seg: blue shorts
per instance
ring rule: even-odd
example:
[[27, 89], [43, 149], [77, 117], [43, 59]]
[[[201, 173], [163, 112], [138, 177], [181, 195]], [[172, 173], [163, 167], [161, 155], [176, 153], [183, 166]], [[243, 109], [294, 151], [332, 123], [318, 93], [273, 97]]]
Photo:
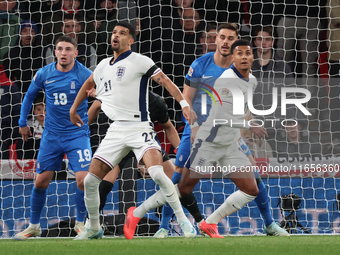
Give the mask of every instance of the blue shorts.
[[187, 122], [184, 128], [181, 139], [179, 147], [177, 151], [175, 165], [179, 167], [184, 167], [186, 162], [189, 157], [191, 148], [191, 128], [189, 124]]
[[85, 134], [69, 135], [70, 136], [62, 135], [57, 135], [46, 130], [44, 130], [41, 140], [37, 159], [36, 170], [39, 174], [47, 170], [50, 171], [57, 171], [61, 170], [61, 164], [66, 152], [69, 163], [69, 169], [71, 169], [75, 172], [82, 171], [88, 171], [89, 166], [91, 162], [92, 156], [91, 146], [90, 141], [90, 133]]

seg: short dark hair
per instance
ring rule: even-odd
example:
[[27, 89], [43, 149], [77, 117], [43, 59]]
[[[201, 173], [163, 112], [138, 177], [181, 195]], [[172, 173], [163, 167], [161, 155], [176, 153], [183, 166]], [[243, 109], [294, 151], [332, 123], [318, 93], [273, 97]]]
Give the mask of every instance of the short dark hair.
[[251, 45], [249, 41], [244, 39], [240, 39], [240, 40], [235, 41], [231, 46], [230, 52], [232, 55], [236, 47], [241, 46], [249, 46], [251, 49]]
[[217, 29], [217, 33], [219, 33], [220, 30], [224, 29], [228, 29], [230, 30], [235, 31], [235, 32], [238, 38], [239, 34], [239, 32], [238, 25], [234, 23], [223, 23], [219, 25]]
[[265, 32], [267, 32], [270, 36], [274, 38], [274, 30], [272, 26], [268, 25], [269, 26], [256, 26], [254, 29], [252, 35], [253, 33], [253, 37], [257, 37], [258, 33], [262, 31]]
[[55, 45], [56, 45], [60, 42], [67, 42], [73, 44], [76, 49], [77, 49], [77, 43], [75, 39], [73, 37], [69, 36], [65, 35], [67, 36], [62, 36], [57, 39]]
[[121, 26], [126, 28], [129, 29], [129, 33], [132, 37], [133, 39], [135, 36], [135, 28], [129, 23], [125, 21], [120, 21], [122, 22], [118, 22], [115, 26], [115, 27], [117, 26]]

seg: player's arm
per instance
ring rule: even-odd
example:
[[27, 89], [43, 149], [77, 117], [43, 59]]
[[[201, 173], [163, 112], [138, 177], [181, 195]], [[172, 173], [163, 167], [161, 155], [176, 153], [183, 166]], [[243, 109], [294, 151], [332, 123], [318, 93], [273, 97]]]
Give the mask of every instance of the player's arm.
[[[251, 120], [252, 116], [250, 111], [248, 110], [247, 114], [244, 119], [247, 121]], [[240, 129], [241, 137], [243, 137], [247, 130], [245, 129]]]
[[88, 113], [88, 125], [90, 125], [97, 117], [101, 109], [101, 102], [98, 100], [94, 100], [91, 106], [88, 110], [87, 115]]
[[193, 111], [192, 103], [195, 93], [196, 95], [197, 88], [190, 87], [189, 85], [185, 84], [184, 83], [183, 95], [184, 99], [189, 103], [190, 107], [190, 117], [191, 123], [195, 123], [197, 119], [197, 116], [194, 110]]
[[73, 124], [79, 127], [84, 124], [81, 118], [77, 113], [77, 110], [80, 105], [87, 97], [87, 91], [88, 91], [95, 87], [95, 81], [94, 83], [93, 73], [92, 73], [89, 78], [85, 81], [78, 93], [72, 106], [70, 109], [69, 113], [70, 115], [70, 119]]
[[179, 136], [177, 131], [171, 122], [169, 118], [168, 121], [165, 123], [161, 123], [165, 132], [166, 136], [174, 148], [177, 148], [179, 146], [180, 140]]
[[[250, 127], [249, 128], [252, 132], [252, 133], [256, 135], [260, 138], [263, 138], [268, 137], [267, 131], [266, 129], [255, 122], [252, 122]], [[248, 121], [251, 119], [251, 113], [249, 109], [248, 108], [247, 116], [246, 114], [245, 120]]]
[[25, 95], [22, 105], [21, 104], [19, 123], [19, 132], [22, 136], [22, 140], [26, 141], [28, 140], [28, 136], [32, 136], [32, 134], [30, 130], [30, 128], [27, 124], [27, 120], [29, 113], [30, 113], [33, 102], [39, 92], [43, 87], [43, 83], [39, 81], [37, 77], [38, 72], [34, 77], [30, 85], [26, 94]]
[[175, 99], [181, 105], [183, 113], [183, 115], [189, 122], [190, 124], [190, 106], [184, 98], [183, 95], [177, 86], [171, 81], [167, 75], [165, 75], [162, 71], [151, 77], [153, 78], [152, 79], [160, 85], [164, 87]]

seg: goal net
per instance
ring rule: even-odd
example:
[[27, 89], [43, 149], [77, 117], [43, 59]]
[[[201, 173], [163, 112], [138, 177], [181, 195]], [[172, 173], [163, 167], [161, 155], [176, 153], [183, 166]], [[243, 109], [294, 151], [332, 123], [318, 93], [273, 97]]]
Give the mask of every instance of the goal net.
[[[278, 97], [278, 109], [270, 116], [258, 114], [252, 117], [264, 121], [269, 137], [264, 141], [247, 132], [244, 137], [255, 158], [263, 181], [268, 191], [272, 213], [275, 221], [283, 224], [294, 233], [330, 234], [340, 232], [340, 208], [338, 188], [340, 140], [339, 127], [339, 58], [335, 49], [339, 43], [337, 39], [330, 40], [340, 14], [339, 7], [332, 5], [332, 1], [256, 1], [152, 0], [126, 1], [122, 0], [72, 1], [32, 1], [5, 1], [0, 12], [0, 50], [2, 67], [0, 85], [1, 117], [1, 153], [0, 176], [1, 180], [0, 225], [0, 237], [9, 238], [26, 227], [30, 217], [30, 196], [34, 184], [36, 156], [39, 150], [39, 125], [32, 124], [33, 136], [25, 146], [18, 132], [18, 121], [22, 100], [36, 71], [42, 66], [54, 62], [53, 49], [56, 39], [63, 34], [77, 35], [79, 54], [77, 60], [93, 71], [96, 63], [112, 54], [109, 43], [112, 29], [118, 20], [128, 20], [136, 29], [137, 33], [132, 50], [151, 57], [181, 90], [191, 63], [206, 52], [215, 51], [216, 26], [224, 22], [234, 22], [240, 27], [240, 38], [252, 40], [255, 57], [252, 71], [259, 82], [253, 97], [254, 107], [263, 111], [271, 108], [273, 95]], [[108, 196], [102, 219], [107, 234], [121, 235], [126, 211], [131, 206], [140, 204], [155, 192], [158, 188], [151, 179], [144, 176], [136, 166], [133, 158], [128, 163]], [[48, 189], [47, 200], [41, 216], [41, 226], [45, 236], [68, 236], [75, 235], [71, 230], [75, 214], [75, 175], [69, 168], [66, 154], [61, 171], [54, 177]], [[203, 215], [207, 217], [224, 202], [227, 197], [237, 189], [229, 179], [201, 179], [193, 191]], [[263, 221], [255, 203], [251, 202], [238, 212], [223, 219], [218, 225], [220, 234], [263, 234]], [[180, 107], [163, 87], [150, 82], [151, 90], [164, 97], [168, 106], [171, 120], [181, 136], [184, 127]], [[105, 135], [109, 122], [102, 112], [91, 127], [91, 142], [94, 152]], [[155, 210], [147, 214], [137, 231], [137, 235], [153, 235], [159, 224], [160, 210]], [[305, 93], [297, 94], [295, 99], [308, 99], [301, 103], [299, 108], [287, 103], [287, 113], [281, 114], [282, 88], [288, 88], [284, 98], [289, 99], [290, 88], [304, 89]], [[171, 157], [175, 158], [174, 149], [168, 141], [160, 124], [154, 124], [162, 145]], [[171, 235], [180, 235], [180, 228], [174, 219], [171, 223]], [[34, 105], [39, 105], [44, 101], [37, 99]], [[273, 93], [273, 88], [278, 88], [278, 94]], [[303, 114], [302, 108], [311, 114]]]

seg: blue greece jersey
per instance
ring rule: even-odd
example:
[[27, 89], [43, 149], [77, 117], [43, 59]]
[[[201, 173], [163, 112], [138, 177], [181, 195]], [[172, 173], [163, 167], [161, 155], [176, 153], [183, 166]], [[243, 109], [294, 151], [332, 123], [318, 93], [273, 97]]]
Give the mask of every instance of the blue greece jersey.
[[89, 137], [90, 133], [88, 125], [87, 104], [87, 100], [84, 100], [79, 107], [77, 112], [84, 123], [80, 128], [71, 123], [69, 115], [69, 111], [75, 99], [78, 92], [83, 84], [91, 74], [92, 72], [85, 67], [76, 60], [74, 66], [70, 72], [61, 72], [56, 69], [56, 62], [50, 64], [40, 69], [35, 75], [23, 100], [19, 122], [19, 126], [23, 127], [27, 126], [27, 118], [34, 100], [39, 91], [43, 89], [45, 91], [46, 105], [45, 127], [41, 141], [37, 162], [37, 174], [46, 170], [59, 170], [65, 152], [70, 162], [70, 168], [74, 171], [82, 171], [87, 170], [92, 157]]
[[[210, 92], [216, 98], [218, 97], [213, 93], [209, 87], [213, 87], [216, 79], [221, 76], [224, 71], [229, 68], [223, 68], [219, 66], [214, 63], [214, 52], [210, 52], [198, 58], [192, 63], [186, 76], [186, 85], [197, 88], [196, 94], [193, 98], [192, 103], [193, 109], [197, 115], [197, 122], [200, 126], [207, 118], [211, 108], [212, 100], [208, 94], [207, 97], [207, 114], [202, 116], [201, 112], [202, 107], [201, 102], [202, 94], [207, 94], [206, 90]], [[185, 163], [189, 156], [190, 152], [191, 144], [190, 139], [191, 133], [191, 129], [189, 123], [185, 120], [186, 124], [181, 139], [180, 145], [177, 152], [175, 165], [180, 167], [184, 167]]]

